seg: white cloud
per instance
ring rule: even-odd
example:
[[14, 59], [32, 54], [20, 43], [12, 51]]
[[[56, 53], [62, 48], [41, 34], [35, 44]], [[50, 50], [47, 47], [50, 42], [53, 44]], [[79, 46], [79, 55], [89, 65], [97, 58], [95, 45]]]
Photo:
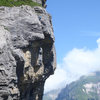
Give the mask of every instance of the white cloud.
[[60, 64], [59, 65], [54, 75], [49, 78], [46, 83], [45, 89], [46, 91], [54, 89], [59, 87], [59, 85], [62, 85], [60, 84], [66, 82], [66, 84], [78, 79], [80, 76], [85, 75], [91, 72], [93, 72], [99, 70], [100, 70], [100, 37], [97, 41], [98, 47], [93, 50], [90, 50], [85, 48], [79, 49], [75, 48], [69, 52], [68, 52], [64, 58], [62, 63]]
[[[57, 67], [57, 68], [54, 75], [51, 75], [46, 81], [45, 88], [45, 92], [47, 92], [51, 90], [52, 90], [63, 87], [66, 83], [67, 78], [66, 75], [66, 71], [65, 70], [60, 68], [58, 64]], [[64, 83], [65, 83], [65, 84], [64, 85]], [[59, 88], [59, 86], [60, 86], [60, 87]]]

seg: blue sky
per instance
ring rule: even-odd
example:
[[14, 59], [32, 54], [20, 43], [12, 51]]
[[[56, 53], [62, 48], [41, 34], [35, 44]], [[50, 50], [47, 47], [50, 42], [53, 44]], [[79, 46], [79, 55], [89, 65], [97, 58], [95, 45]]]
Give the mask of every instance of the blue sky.
[[52, 90], [52, 89], [56, 89], [78, 79], [79, 77], [83, 75], [87, 75], [90, 73], [92, 73], [99, 70], [100, 72], [100, 0], [56, 0], [47, 0], [47, 6], [48, 4], [47, 10], [51, 15], [54, 29], [55, 41], [56, 50], [57, 54], [57, 68], [54, 75], [49, 78], [46, 82], [45, 89], [46, 92]]
[[47, 11], [51, 14], [54, 28], [54, 32], [56, 40], [56, 44], [57, 58], [58, 63], [62, 61], [62, 59], [68, 51], [69, 51], [73, 48], [77, 47], [78, 48], [87, 47], [91, 49], [93, 49], [97, 46], [96, 41], [97, 39], [100, 35], [100, 0], [47, 0]]

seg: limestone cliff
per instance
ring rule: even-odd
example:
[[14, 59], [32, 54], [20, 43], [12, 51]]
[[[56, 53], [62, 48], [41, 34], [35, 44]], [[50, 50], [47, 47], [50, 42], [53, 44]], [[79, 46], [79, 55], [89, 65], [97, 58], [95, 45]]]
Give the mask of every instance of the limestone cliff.
[[6, 7], [2, 6], [1, 8], [0, 6], [0, 100], [42, 100], [42, 98], [44, 87], [45, 80], [52, 74], [53, 74], [56, 66], [56, 57], [54, 45], [54, 37], [51, 19], [51, 16], [47, 13], [45, 9], [41, 7], [32, 7], [28, 6], [12, 7]]

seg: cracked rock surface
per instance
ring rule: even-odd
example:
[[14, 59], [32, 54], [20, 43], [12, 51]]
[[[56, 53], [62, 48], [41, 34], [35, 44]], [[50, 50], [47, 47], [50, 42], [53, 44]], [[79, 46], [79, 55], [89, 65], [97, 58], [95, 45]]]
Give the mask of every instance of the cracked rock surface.
[[0, 100], [42, 100], [42, 98], [44, 87], [45, 80], [52, 74], [53, 74], [56, 67], [56, 56], [54, 44], [55, 39], [54, 38], [53, 30], [52, 26], [51, 17], [46, 11], [44, 8], [40, 7], [35, 7], [33, 8], [29, 6], [21, 6], [19, 7], [0, 7]]

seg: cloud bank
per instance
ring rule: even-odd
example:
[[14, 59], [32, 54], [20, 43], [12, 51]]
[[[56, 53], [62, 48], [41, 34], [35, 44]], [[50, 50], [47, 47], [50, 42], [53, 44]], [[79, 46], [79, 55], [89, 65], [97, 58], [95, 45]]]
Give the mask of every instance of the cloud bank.
[[91, 72], [97, 71], [99, 70], [100, 72], [100, 37], [97, 41], [97, 43], [98, 47], [93, 50], [90, 50], [86, 48], [79, 49], [77, 48], [73, 48], [71, 51], [66, 54], [64, 58], [62, 63], [57, 66], [57, 70], [56, 70], [54, 75], [53, 75], [48, 79], [47, 80], [45, 86], [45, 90], [46, 92], [51, 90], [56, 89], [60, 87], [65, 84], [67, 84], [78, 79], [80, 76], [85, 75]]

